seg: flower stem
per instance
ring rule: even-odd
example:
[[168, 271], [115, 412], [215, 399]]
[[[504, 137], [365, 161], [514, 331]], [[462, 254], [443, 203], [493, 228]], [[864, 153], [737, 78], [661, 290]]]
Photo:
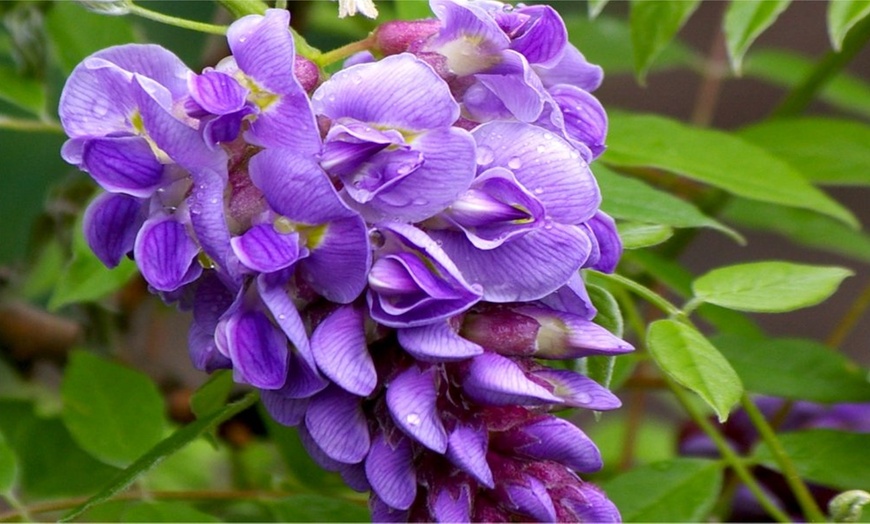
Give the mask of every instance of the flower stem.
[[16, 131], [35, 132], [41, 132], [64, 133], [61, 125], [56, 121], [48, 119], [44, 120], [24, 119], [11, 117], [0, 115], [0, 129], [7, 129]]
[[773, 112], [772, 117], [785, 117], [800, 114], [805, 110], [815, 97], [817, 93], [857, 55], [870, 40], [870, 17], [866, 17], [853, 28], [844, 40], [841, 52], [830, 51], [805, 78], [790, 92]]
[[349, 57], [358, 52], [364, 51], [372, 49], [375, 44], [375, 36], [372, 34], [365, 39], [353, 42], [346, 45], [321, 54], [312, 60], [321, 68]]
[[148, 19], [169, 25], [206, 33], [220, 35], [225, 35], [227, 30], [226, 26], [210, 24], [176, 17], [148, 9], [132, 3], [128, 6], [130, 13]]
[[244, 16], [252, 14], [263, 15], [268, 7], [266, 3], [261, 0], [218, 0], [216, 1], [236, 17], [234, 18], [240, 18]]
[[844, 316], [828, 336], [825, 344], [832, 348], [838, 348], [855, 327], [858, 321], [870, 305], [870, 285], [869, 283], [851, 305], [847, 312]]
[[682, 311], [676, 306], [650, 289], [640, 284], [620, 275], [615, 273], [611, 274], [590, 271], [589, 275], [596, 279], [613, 282], [631, 291], [645, 299], [667, 314], [674, 317], [680, 317], [684, 316]]
[[679, 402], [692, 419], [713, 442], [726, 462], [740, 479], [753, 494], [764, 509], [772, 518], [779, 522], [791, 522], [792, 519], [771, 501], [751, 473], [741, 458], [731, 447], [722, 435], [707, 417], [697, 409], [690, 399], [686, 391], [671, 379], [665, 376], [665, 380]]
[[767, 444], [785, 479], [807, 519], [812, 522], [825, 522], [826, 518], [809, 491], [791, 459], [786, 452], [771, 426], [757, 407], [745, 393], [741, 399], [741, 404], [763, 441]]

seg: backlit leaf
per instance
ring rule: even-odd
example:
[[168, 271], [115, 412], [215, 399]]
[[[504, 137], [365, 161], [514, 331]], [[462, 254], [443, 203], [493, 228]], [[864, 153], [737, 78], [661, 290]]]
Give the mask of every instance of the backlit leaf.
[[717, 349], [699, 332], [691, 326], [669, 319], [654, 321], [648, 328], [647, 345], [649, 352], [661, 369], [678, 383], [698, 394], [716, 413], [720, 421], [726, 420], [731, 409], [738, 403], [743, 392], [743, 387], [738, 375]]
[[790, 4], [792, 0], [732, 0], [727, 7], [724, 23], [727, 47], [732, 67], [736, 71], [740, 71], [744, 54], [752, 44], [776, 19]]
[[716, 130], [695, 128], [663, 117], [651, 115], [630, 115], [617, 113], [611, 115], [608, 148], [602, 159], [604, 163], [625, 168], [655, 168], [678, 174], [719, 188], [735, 195], [766, 202], [814, 210], [838, 219], [854, 227], [858, 227], [858, 221], [851, 212], [835, 200], [813, 186], [787, 163], [763, 149], [728, 133]]
[[619, 222], [617, 225], [618, 234], [622, 240], [624, 249], [629, 250], [637, 249], [656, 245], [664, 242], [670, 238], [673, 234], [673, 229], [669, 226], [657, 224], [645, 224], [633, 222]]
[[706, 302], [737, 310], [756, 312], [786, 312], [820, 303], [834, 293], [844, 279], [853, 274], [850, 270], [839, 267], [814, 266], [777, 261], [764, 261], [727, 266], [713, 270], [695, 280], [693, 290], [696, 297]]
[[699, 5], [700, 0], [633, 0], [631, 4], [630, 21], [632, 42], [634, 50], [634, 61], [637, 77], [642, 80], [645, 76], [655, 58], [669, 43]]
[[827, 15], [829, 36], [834, 49], [838, 51], [841, 49], [843, 41], [850, 30], [861, 20], [870, 14], [870, 0], [835, 0], [829, 2]]

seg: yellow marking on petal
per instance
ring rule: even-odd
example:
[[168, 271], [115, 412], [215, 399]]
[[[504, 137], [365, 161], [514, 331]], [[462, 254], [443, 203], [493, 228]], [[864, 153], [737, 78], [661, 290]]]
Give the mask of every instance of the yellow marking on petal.
[[281, 216], [273, 222], [273, 226], [276, 231], [281, 234], [287, 234], [298, 233], [304, 246], [311, 250], [317, 249], [324, 241], [328, 228], [328, 224], [314, 225], [309, 225], [292, 221], [286, 217]]
[[261, 111], [265, 111], [269, 107], [279, 100], [280, 96], [263, 88], [250, 77], [239, 71], [236, 75], [237, 80], [245, 87], [249, 90], [248, 100], [257, 105]]
[[147, 133], [141, 113], [136, 109], [129, 118], [130, 123], [136, 133], [141, 136], [146, 140], [155, 156], [162, 164], [168, 164], [173, 163], [172, 159], [167, 153], [160, 149], [151, 137]]

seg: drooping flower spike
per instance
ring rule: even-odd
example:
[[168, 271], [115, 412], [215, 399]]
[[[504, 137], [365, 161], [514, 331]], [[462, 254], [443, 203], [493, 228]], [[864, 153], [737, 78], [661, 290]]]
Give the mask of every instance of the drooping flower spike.
[[626, 353], [632, 347], [593, 322], [596, 311], [584, 289], [581, 268], [614, 271], [622, 249], [613, 221], [599, 210], [601, 197], [589, 164], [603, 149], [608, 119], [591, 92], [601, 83], [601, 72], [568, 43], [562, 18], [549, 6], [511, 7], [496, 1], [431, 0], [436, 19], [386, 24], [375, 32], [376, 49], [353, 57], [330, 77], [296, 54], [287, 11], [272, 9], [236, 20], [227, 33], [231, 56], [197, 75], [159, 46], [121, 46], [94, 54], [74, 71], [61, 98], [61, 119], [70, 137], [63, 158], [89, 172], [105, 192], [95, 198], [85, 216], [86, 239], [109, 267], [132, 255], [153, 291], [193, 313], [188, 347], [193, 365], [207, 372], [230, 368], [236, 381], [259, 389], [267, 411], [280, 423], [298, 427], [302, 444], [321, 467], [339, 472], [351, 488], [368, 492], [374, 521], [616, 521], [620, 514], [603, 493], [577, 476], [602, 467], [599, 451], [581, 429], [550, 412], [569, 407], [608, 411], [621, 405], [611, 392], [584, 375], [544, 362]]

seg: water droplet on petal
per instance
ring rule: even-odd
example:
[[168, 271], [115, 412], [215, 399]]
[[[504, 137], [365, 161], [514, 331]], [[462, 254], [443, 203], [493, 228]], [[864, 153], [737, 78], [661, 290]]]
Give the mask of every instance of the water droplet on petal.
[[423, 206], [428, 204], [430, 200], [423, 198], [416, 198], [412, 200], [412, 204], [418, 206]]
[[421, 422], [421, 417], [416, 413], [411, 413], [405, 416], [405, 422], [409, 425], [414, 427], [418, 426]]
[[542, 145], [538, 145], [540, 146], [537, 146], [536, 151], [539, 153], [543, 153], [546, 151], [546, 147]]
[[545, 133], [543, 136], [544, 139], [547, 140], [551, 140], [553, 139], [553, 135], [550, 133]]
[[277, 318], [279, 319], [277, 320], [284, 320], [286, 319], [286, 315], [282, 314], [279, 314]]
[[494, 157], [493, 150], [486, 146], [479, 146], [477, 152], [477, 158], [476, 158], [478, 165], [484, 166], [489, 164], [493, 161]]
[[384, 236], [381, 232], [376, 230], [372, 230], [369, 234], [369, 239], [372, 247], [376, 249], [380, 248], [384, 246], [386, 240]]
[[579, 403], [587, 403], [591, 401], [591, 399], [590, 395], [581, 392], [577, 392], [572, 395], [572, 400]]
[[522, 165], [522, 163], [519, 157], [512, 157], [508, 162], [507, 166], [511, 169], [519, 169]]
[[534, 189], [533, 192], [538, 195], [542, 194], [544, 191], [542, 187], [538, 187]]

